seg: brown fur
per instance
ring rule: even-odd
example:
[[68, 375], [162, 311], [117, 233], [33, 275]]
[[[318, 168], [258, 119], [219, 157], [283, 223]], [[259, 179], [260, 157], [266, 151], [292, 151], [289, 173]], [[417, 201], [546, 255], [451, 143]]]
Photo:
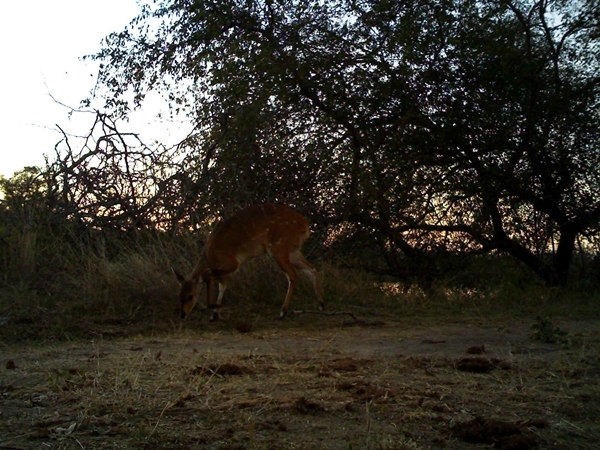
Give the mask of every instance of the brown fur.
[[[277, 204], [256, 204], [248, 207], [218, 224], [210, 235], [202, 256], [190, 275], [186, 278], [174, 270], [180, 285], [181, 317], [185, 318], [190, 312], [200, 296], [200, 279], [207, 285], [207, 304], [214, 307], [213, 320], [218, 318], [218, 312], [229, 276], [233, 273], [246, 261], [268, 253], [273, 257], [288, 279], [289, 283], [288, 290], [281, 310], [281, 317], [285, 317], [298, 277], [298, 270], [307, 273], [312, 280], [317, 298], [322, 310], [324, 305], [319, 281], [315, 270], [305, 259], [301, 252], [301, 248], [309, 235], [309, 224], [305, 217], [285, 206]], [[212, 287], [215, 280], [219, 285], [219, 292], [216, 304], [212, 305]]]

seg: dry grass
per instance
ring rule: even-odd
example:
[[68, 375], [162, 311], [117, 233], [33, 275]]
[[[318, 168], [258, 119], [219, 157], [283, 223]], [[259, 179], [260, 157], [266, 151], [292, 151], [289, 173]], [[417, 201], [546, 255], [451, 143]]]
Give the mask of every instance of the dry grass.
[[[175, 331], [179, 327], [177, 297], [178, 285], [171, 271], [172, 265], [183, 271], [190, 269], [197, 255], [188, 249], [200, 246], [189, 242], [176, 246], [158, 239], [145, 246], [135, 246], [131, 249], [118, 249], [116, 257], [107, 257], [107, 251], [89, 252], [75, 247], [56, 255], [52, 275], [49, 267], [42, 267], [35, 271], [35, 276], [7, 279], [0, 291], [0, 337], [5, 341], [90, 339], [158, 334]], [[510, 321], [514, 316], [533, 319], [536, 315], [581, 318], [598, 317], [597, 300], [594, 293], [559, 291], [532, 285], [520, 288], [511, 283], [497, 284], [492, 287], [457, 287], [440, 284], [426, 291], [415, 285], [407, 285], [350, 268], [342, 267], [326, 261], [317, 261], [328, 311], [352, 312], [353, 316], [368, 321], [395, 320], [399, 318], [417, 324], [454, 320], [482, 323], [489, 319]], [[239, 324], [241, 328], [255, 329], [278, 315], [287, 287], [286, 279], [271, 259], [263, 258], [244, 265], [232, 279], [225, 297], [222, 315], [225, 323]], [[292, 310], [315, 310], [317, 305], [311, 284], [305, 279], [301, 279], [291, 305]], [[204, 315], [201, 304], [193, 314], [194, 322]]]
[[[353, 315], [290, 314], [285, 321], [276, 320], [288, 283], [272, 261], [264, 258], [245, 265], [230, 283], [220, 321], [210, 324], [200, 307], [183, 323], [177, 319], [177, 284], [169, 269], [173, 265], [183, 271], [192, 267], [200, 247], [196, 241], [166, 242], [160, 237], [144, 242], [123, 243], [123, 248], [47, 247], [32, 236], [23, 236], [22, 259], [3, 272], [0, 289], [0, 448], [99, 449], [125, 448], [172, 449], [200, 448], [215, 449], [348, 449], [506, 448], [592, 449], [600, 437], [600, 343], [598, 332], [581, 321], [599, 318], [595, 294], [552, 290], [509, 282], [457, 287], [441, 282], [427, 290], [324, 261], [315, 262], [321, 274], [328, 312], [348, 312]], [[310, 283], [302, 280], [293, 299], [291, 309], [314, 311], [317, 305]], [[469, 357], [494, 359], [484, 364], [459, 362], [468, 347], [490, 348], [489, 337], [502, 352]], [[578, 320], [583, 330], [564, 333], [550, 322], [535, 316]], [[503, 342], [511, 340], [520, 325], [521, 344], [504, 348]], [[445, 352], [435, 351], [438, 345], [448, 345], [452, 339], [461, 339]], [[464, 367], [484, 367], [483, 373], [464, 372]], [[545, 342], [531, 341], [531, 335]]]
[[[543, 354], [533, 342], [527, 349], [515, 348], [503, 357], [504, 365], [484, 374], [458, 371], [456, 354], [410, 354], [410, 342], [394, 351], [383, 351], [377, 343], [410, 341], [415, 330], [390, 326], [380, 331], [340, 327], [328, 318], [310, 319], [288, 331], [267, 328], [261, 333], [240, 334], [232, 330], [199, 333], [184, 329], [168, 337], [81, 342], [38, 346], [6, 346], [2, 348], [0, 437], [0, 448], [100, 449], [127, 448], [170, 449], [206, 448], [223, 449], [374, 449], [479, 448], [483, 445], [499, 448], [593, 449], [600, 438], [600, 362], [598, 358], [600, 338], [596, 330], [581, 331], [569, 349], [547, 343]], [[364, 337], [381, 336], [372, 346]], [[517, 441], [526, 447], [510, 447]]]

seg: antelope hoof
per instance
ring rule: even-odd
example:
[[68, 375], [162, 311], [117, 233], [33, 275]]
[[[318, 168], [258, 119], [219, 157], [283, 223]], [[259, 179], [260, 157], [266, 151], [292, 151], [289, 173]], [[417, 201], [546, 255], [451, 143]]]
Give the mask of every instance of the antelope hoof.
[[280, 315], [280, 319], [284, 319], [286, 315], [287, 311], [283, 310], [281, 310]]
[[211, 322], [218, 321], [219, 319], [219, 315], [218, 311], [215, 310], [211, 316], [210, 321]]

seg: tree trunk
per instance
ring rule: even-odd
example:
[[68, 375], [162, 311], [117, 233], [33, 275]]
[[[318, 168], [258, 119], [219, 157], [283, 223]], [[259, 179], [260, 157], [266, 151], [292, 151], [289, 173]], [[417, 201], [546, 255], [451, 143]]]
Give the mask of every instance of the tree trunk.
[[557, 286], [564, 286], [567, 284], [571, 266], [572, 258], [575, 247], [576, 238], [580, 231], [580, 227], [577, 223], [569, 222], [560, 227], [560, 237], [554, 261], [555, 275], [552, 285]]
[[547, 285], [552, 286], [556, 285], [557, 276], [552, 267], [547, 264], [525, 247], [511, 239], [506, 233], [503, 227], [501, 214], [497, 206], [491, 208], [490, 214], [494, 231], [494, 241], [498, 249], [506, 252], [518, 260], [522, 262], [541, 278]]

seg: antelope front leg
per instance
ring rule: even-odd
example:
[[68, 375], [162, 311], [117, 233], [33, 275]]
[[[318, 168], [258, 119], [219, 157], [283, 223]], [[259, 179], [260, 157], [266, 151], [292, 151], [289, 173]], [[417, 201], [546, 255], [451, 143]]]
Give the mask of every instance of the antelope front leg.
[[297, 280], [297, 276], [295, 272], [291, 272], [292, 277], [289, 273], [285, 273], [288, 280], [288, 289], [285, 300], [280, 313], [280, 319], [284, 319], [289, 308], [291, 298], [293, 294]]
[[219, 310], [222, 304], [222, 299], [225, 291], [227, 287], [227, 283], [226, 280], [219, 280], [218, 284], [219, 286], [218, 296], [216, 304], [214, 306], [213, 313], [210, 319], [211, 322], [219, 320], [220, 316], [219, 314]]

